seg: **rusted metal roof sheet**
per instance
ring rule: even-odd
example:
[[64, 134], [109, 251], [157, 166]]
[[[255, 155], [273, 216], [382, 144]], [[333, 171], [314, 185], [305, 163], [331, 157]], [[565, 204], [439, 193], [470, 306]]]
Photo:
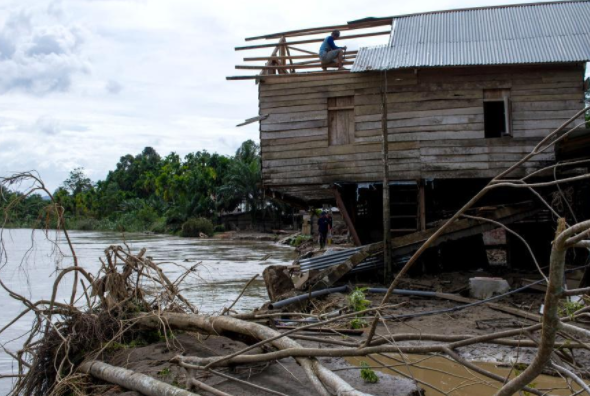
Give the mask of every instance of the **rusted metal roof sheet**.
[[590, 61], [590, 1], [572, 1], [568, 2], [541, 3], [427, 13], [396, 17], [392, 21], [392, 30], [388, 45], [360, 48], [351, 72], [421, 67], [522, 64], [574, 62]]

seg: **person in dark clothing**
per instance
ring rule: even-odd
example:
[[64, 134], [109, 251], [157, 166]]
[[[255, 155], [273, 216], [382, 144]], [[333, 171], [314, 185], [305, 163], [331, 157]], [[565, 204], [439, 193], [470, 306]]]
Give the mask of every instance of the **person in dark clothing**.
[[319, 238], [320, 248], [322, 249], [324, 248], [326, 243], [327, 235], [330, 229], [330, 222], [325, 212], [322, 212], [321, 216], [318, 220], [318, 224]]

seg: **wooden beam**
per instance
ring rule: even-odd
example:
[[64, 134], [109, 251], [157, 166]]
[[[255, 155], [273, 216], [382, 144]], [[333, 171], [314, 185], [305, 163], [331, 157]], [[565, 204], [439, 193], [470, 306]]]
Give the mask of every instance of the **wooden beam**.
[[[292, 59], [290, 51], [288, 46], [283, 48], [285, 49], [285, 51], [289, 58], [288, 59], [290, 65], [294, 65], [293, 59]], [[294, 68], [290, 69], [290, 73], [295, 73], [296, 71], [297, 70], [293, 69]]]
[[251, 41], [265, 39], [273, 39], [285, 36], [299, 35], [303, 33], [312, 34], [317, 34], [325, 32], [330, 32], [334, 30], [350, 30], [381, 26], [391, 24], [393, 18], [386, 20], [370, 21], [355, 23], [351, 23], [343, 25], [338, 25], [319, 27], [300, 29], [276, 33], [265, 35], [245, 38], [245, 41]]
[[227, 76], [226, 79], [231, 81], [236, 80], [263, 80], [269, 78], [294, 77], [302, 77], [319, 75], [323, 75], [328, 74], [326, 75], [341, 74], [348, 74], [351, 72], [348, 70], [335, 70], [331, 71], [317, 71], [302, 73], [294, 73], [287, 76], [283, 75], [251, 75], [231, 76]]
[[381, 121], [382, 135], [382, 152], [383, 174], [383, 247], [384, 269], [384, 280], [387, 282], [393, 278], [393, 269], [391, 257], [391, 226], [390, 203], [389, 172], [389, 149], [388, 138], [387, 115], [387, 78], [386, 71], [383, 75], [383, 85], [381, 90], [382, 106], [382, 117]]
[[418, 183], [419, 188], [418, 199], [418, 208], [419, 214], [418, 212], [420, 227], [420, 231], [422, 231], [426, 230], [425, 204], [425, 191], [424, 180], [419, 180]]
[[[270, 48], [279, 45], [283, 46], [284, 45], [304, 44], [322, 42], [324, 41], [323, 37], [318, 39], [313, 39], [294, 41], [290, 42], [266, 44], [262, 44], [249, 46], [235, 47], [236, 52], [237, 51], [254, 49], [265, 48]], [[392, 32], [389, 29], [388, 31], [384, 31], [369, 33], [360, 34], [344, 36], [339, 37], [339, 40], [343, 40], [350, 39], [383, 35], [388, 35]]]
[[331, 111], [348, 110], [353, 110], [356, 108], [353, 106], [342, 106], [338, 107], [328, 107], [328, 110]]
[[[360, 26], [352, 28], [332, 29], [317, 30], [312, 32], [295, 33], [286, 36], [290, 38], [296, 37], [330, 33], [334, 30], [347, 31], [355, 30], [368, 29], [379, 27], [387, 25], [391, 25], [391, 21], [386, 23], [378, 23], [364, 24]], [[266, 40], [273, 39], [270, 38]]]
[[[317, 61], [317, 64], [310, 64], [288, 65], [273, 66], [259, 65], [236, 65], [234, 69], [245, 70], [273, 70], [296, 69], [304, 69], [317, 68], [322, 66], [321, 62]], [[342, 65], [351, 65], [355, 62], [350, 61], [346, 62], [345, 60]], [[332, 67], [331, 63], [328, 67]]]
[[[271, 58], [272, 57], [276, 56], [279, 51], [281, 47], [280, 46], [276, 46], [271, 54]], [[269, 71], [270, 70], [264, 69], [266, 70], [262, 70], [260, 74], [263, 75], [267, 75]], [[268, 60], [266, 63], [267, 67], [268, 66], [272, 65], [272, 60]], [[285, 41], [284, 37], [279, 40], [279, 43], [281, 43]]]
[[[475, 235], [497, 228], [495, 224], [483, 221], [468, 219], [463, 219], [454, 221], [439, 238], [430, 247], [437, 246], [442, 243]], [[438, 226], [422, 231], [418, 231], [414, 233], [394, 238], [392, 242], [393, 253], [394, 257], [398, 257], [413, 253], [433, 234], [441, 227], [440, 223]], [[539, 210], [529, 205], [523, 204], [510, 207], [502, 207], [491, 213], [487, 218], [498, 221], [506, 225], [525, 219], [539, 212]]]
[[[277, 60], [281, 60], [285, 59], [287, 60], [291, 59], [295, 60], [300, 59], [309, 59], [318, 58], [320, 54], [314, 53], [316, 54], [304, 55], [288, 55], [284, 57], [278, 56], [246, 57], [242, 59], [245, 61], [256, 61]], [[347, 51], [345, 55], [356, 55], [359, 51]]]
[[326, 30], [330, 29], [334, 30], [339, 29], [344, 29], [348, 27], [348, 25], [335, 25], [333, 26], [320, 27], [301, 29], [288, 31], [259, 36], [249, 37], [245, 38], [245, 41], [251, 41], [265, 39], [273, 39], [292, 34], [306, 33], [321, 30]]
[[261, 115], [247, 119], [242, 123], [235, 126], [238, 127], [239, 127], [247, 125], [251, 123], [263, 120], [267, 118], [268, 118], [269, 114], [263, 114]]
[[334, 194], [336, 199], [336, 203], [341, 213], [349, 231], [353, 239], [355, 246], [361, 246], [361, 241], [357, 233], [353, 222], [349, 215], [340, 193], [337, 187], [333, 187]]
[[288, 48], [294, 51], [296, 51], [312, 55], [317, 56], [319, 56], [318, 52], [313, 52], [308, 50], [302, 49], [288, 45]]
[[[283, 45], [279, 47], [279, 56], [283, 58], [283, 59], [278, 61], [277, 60], [278, 64], [277, 66], [284, 66], [285, 62], [284, 58], [286, 57], [286, 46]], [[288, 72], [283, 68], [279, 68], [277, 67], [276, 71], [277, 70], [279, 74], [284, 74]], [[282, 37], [280, 41], [285, 42], [285, 37]]]
[[296, 208], [305, 210], [309, 210], [310, 206], [308, 202], [287, 194], [284, 194], [278, 191], [275, 191], [269, 188], [265, 188], [265, 197], [282, 202]]

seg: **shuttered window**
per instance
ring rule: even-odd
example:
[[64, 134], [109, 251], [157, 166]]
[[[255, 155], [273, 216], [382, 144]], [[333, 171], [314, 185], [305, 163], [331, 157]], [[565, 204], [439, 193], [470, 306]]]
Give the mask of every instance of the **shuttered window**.
[[329, 144], [330, 146], [341, 145], [345, 145], [354, 143], [355, 133], [354, 110], [354, 96], [345, 96], [341, 97], [328, 98], [328, 124]]

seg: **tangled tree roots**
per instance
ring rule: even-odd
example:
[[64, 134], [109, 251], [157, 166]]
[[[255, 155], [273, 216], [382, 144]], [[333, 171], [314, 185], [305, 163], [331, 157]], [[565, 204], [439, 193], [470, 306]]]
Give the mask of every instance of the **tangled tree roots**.
[[[137, 313], [178, 312], [196, 312], [194, 308], [178, 291], [177, 285], [195, 270], [196, 266], [187, 269], [177, 281], [172, 282], [156, 264], [144, 257], [145, 249], [134, 255], [119, 246], [112, 246], [105, 250], [105, 259], [96, 277], [76, 266], [62, 270], [55, 281], [51, 300], [34, 303], [11, 291], [0, 280], [0, 284], [15, 298], [23, 302], [27, 309], [16, 319], [31, 311], [35, 314], [35, 320], [28, 338], [23, 347], [14, 357], [19, 364], [19, 373], [12, 395], [30, 395], [39, 396], [64, 394], [69, 391], [76, 395], [81, 386], [80, 376], [77, 372], [79, 365], [87, 359], [96, 359], [114, 344], [127, 344], [139, 338], [144, 342], [150, 335], [134, 326]], [[57, 291], [65, 275], [72, 272], [80, 273], [87, 282], [82, 282], [82, 301], [86, 301], [86, 305], [56, 303]]]
[[[30, 368], [22, 381], [23, 393], [29, 395], [41, 396], [51, 394], [56, 385], [69, 375], [74, 373], [77, 365], [81, 363], [87, 356], [88, 352], [100, 350], [103, 345], [121, 338], [122, 322], [108, 312], [104, 311], [97, 314], [88, 314], [73, 310], [70, 315], [64, 315], [59, 325], [49, 327], [48, 332], [40, 332], [39, 341], [33, 345], [32, 349], [28, 351], [33, 357]], [[58, 367], [55, 362], [61, 362]]]

